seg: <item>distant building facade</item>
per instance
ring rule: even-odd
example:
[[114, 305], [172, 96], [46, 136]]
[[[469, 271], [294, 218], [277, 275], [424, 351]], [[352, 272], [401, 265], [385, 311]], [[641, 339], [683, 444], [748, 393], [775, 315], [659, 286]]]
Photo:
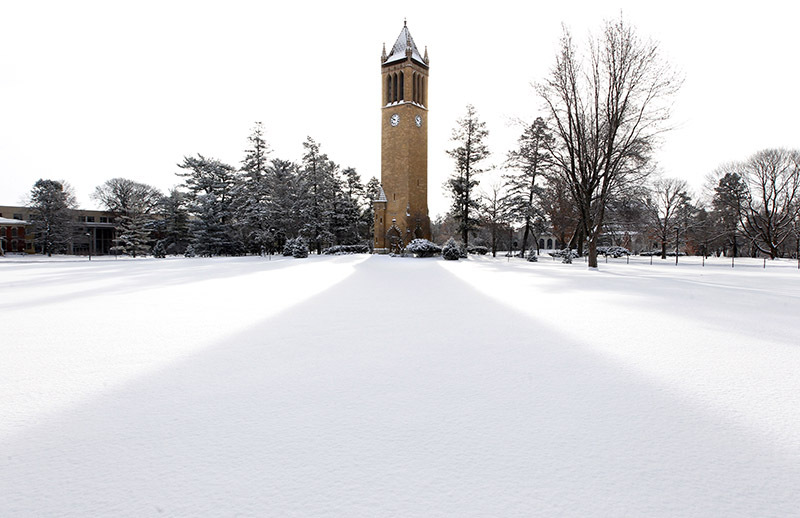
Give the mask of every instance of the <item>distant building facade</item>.
[[405, 24], [389, 55], [384, 47], [381, 59], [382, 88], [381, 93], [381, 185], [382, 189], [379, 198], [374, 201], [374, 248], [377, 253], [386, 253], [404, 246], [415, 238], [432, 239], [427, 202], [427, 137], [429, 60], [426, 49], [423, 56], [416, 46]]
[[[116, 227], [113, 213], [103, 211], [74, 209], [72, 213], [72, 237], [68, 252], [79, 255], [84, 254], [101, 255], [108, 254], [116, 237]], [[0, 238], [3, 242], [5, 252], [21, 252], [32, 253], [41, 252], [35, 246], [36, 227], [32, 220], [30, 208], [15, 206], [0, 206]], [[4, 220], [19, 222], [4, 224]]]

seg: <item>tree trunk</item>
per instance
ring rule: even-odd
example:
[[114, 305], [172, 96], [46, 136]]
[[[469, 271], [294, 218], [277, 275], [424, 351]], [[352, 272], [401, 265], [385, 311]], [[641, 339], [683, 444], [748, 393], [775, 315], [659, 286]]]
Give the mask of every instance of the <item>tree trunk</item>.
[[527, 221], [526, 223], [523, 236], [521, 252], [522, 257], [524, 257], [527, 249], [527, 243], [529, 235], [530, 229], [530, 225]]
[[597, 253], [597, 236], [593, 236], [595, 237], [588, 240], [588, 268], [598, 268]]
[[666, 254], [666, 242], [667, 241], [663, 240], [661, 242], [661, 259], [666, 259], [667, 255]]

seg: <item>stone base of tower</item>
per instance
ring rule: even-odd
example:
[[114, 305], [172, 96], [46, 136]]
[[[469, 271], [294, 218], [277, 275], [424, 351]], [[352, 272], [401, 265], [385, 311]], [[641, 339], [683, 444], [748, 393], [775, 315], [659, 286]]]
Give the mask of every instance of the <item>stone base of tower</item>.
[[398, 217], [387, 213], [386, 209], [387, 201], [377, 200], [374, 203], [374, 234], [373, 239], [374, 253], [400, 253], [411, 240], [419, 238], [430, 240], [431, 236], [430, 221], [428, 215], [405, 215]]

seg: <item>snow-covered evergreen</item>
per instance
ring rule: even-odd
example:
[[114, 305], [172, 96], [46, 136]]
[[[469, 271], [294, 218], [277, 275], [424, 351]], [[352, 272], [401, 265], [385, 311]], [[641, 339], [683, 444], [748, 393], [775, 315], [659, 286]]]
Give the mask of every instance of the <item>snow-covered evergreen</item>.
[[413, 240], [405, 247], [405, 251], [413, 254], [418, 257], [431, 257], [440, 254], [443, 248], [428, 240], [419, 238]]
[[458, 245], [452, 237], [445, 243], [445, 244], [442, 248], [442, 257], [446, 260], [458, 260], [461, 256], [461, 252], [459, 244]]

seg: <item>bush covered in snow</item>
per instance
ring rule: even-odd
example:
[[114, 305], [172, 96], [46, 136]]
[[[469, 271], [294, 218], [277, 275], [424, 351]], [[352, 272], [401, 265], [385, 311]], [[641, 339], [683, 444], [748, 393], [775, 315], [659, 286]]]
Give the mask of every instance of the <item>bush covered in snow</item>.
[[561, 250], [557, 250], [547, 253], [552, 257], [564, 258], [568, 256], [571, 259], [579, 257], [579, 255], [576, 250], [570, 249], [566, 249]]
[[344, 255], [349, 254], [370, 253], [369, 246], [365, 244], [358, 244], [354, 245], [336, 245], [322, 250], [322, 254], [327, 255]]
[[431, 257], [442, 252], [442, 247], [441, 247], [430, 241], [425, 239], [414, 239], [405, 247], [405, 251], [413, 254], [418, 257]]
[[442, 249], [442, 255], [445, 260], [458, 260], [461, 256], [461, 251], [459, 246], [452, 237], [445, 244]]
[[474, 245], [469, 247], [468, 251], [470, 254], [481, 255], [485, 255], [489, 252], [488, 247], [480, 245]]
[[297, 237], [294, 241], [292, 249], [292, 256], [295, 258], [307, 258], [309, 254], [309, 248], [307, 242], [301, 237]]
[[282, 253], [283, 256], [292, 256], [295, 243], [296, 239], [292, 238], [285, 241]]
[[196, 253], [194, 248], [192, 244], [189, 244], [186, 249], [184, 253], [184, 256], [188, 258], [192, 258], [196, 256]]
[[166, 258], [166, 249], [164, 245], [163, 240], [158, 240], [155, 245], [152, 252], [155, 258]]
[[538, 262], [538, 256], [535, 250], [531, 249], [529, 253], [527, 260], [529, 262]]
[[630, 255], [631, 253], [628, 249], [620, 246], [597, 246], [597, 253], [600, 254], [616, 258], [621, 257], [624, 255]]

